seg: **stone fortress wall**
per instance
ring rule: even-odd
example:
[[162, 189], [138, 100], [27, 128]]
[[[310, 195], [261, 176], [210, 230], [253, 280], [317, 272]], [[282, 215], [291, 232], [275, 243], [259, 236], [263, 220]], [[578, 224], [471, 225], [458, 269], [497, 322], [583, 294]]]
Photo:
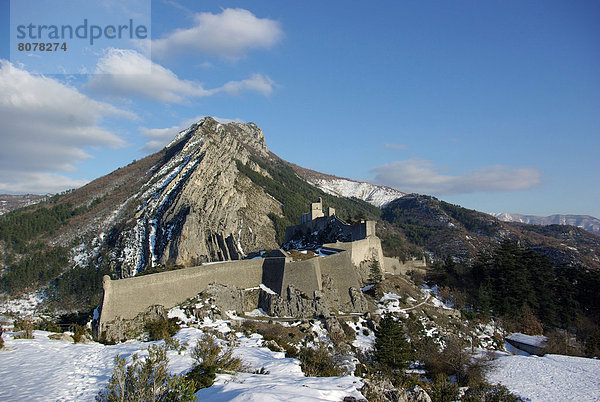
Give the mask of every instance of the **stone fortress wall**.
[[333, 215], [327, 217], [319, 216], [314, 219], [293, 227], [295, 231], [312, 231], [324, 224], [324, 220], [335, 219], [341, 230], [351, 235], [352, 241], [323, 244], [333, 254], [301, 261], [293, 261], [289, 254], [283, 250], [271, 252], [267, 258], [210, 263], [199, 266], [117, 280], [112, 280], [106, 275], [103, 281], [104, 293], [98, 325], [98, 335], [116, 320], [131, 320], [153, 305], [161, 305], [168, 309], [175, 306], [205, 290], [212, 283], [235, 286], [240, 289], [253, 288], [263, 284], [282, 296], [290, 286], [310, 297], [314, 297], [319, 292], [325, 292], [333, 302], [332, 307], [343, 311], [352, 305], [350, 293], [357, 290], [369, 280], [372, 261], [378, 261], [382, 273], [406, 273], [408, 267], [396, 259], [383, 256], [380, 239], [375, 235], [375, 222], [368, 221], [355, 225], [347, 225]]

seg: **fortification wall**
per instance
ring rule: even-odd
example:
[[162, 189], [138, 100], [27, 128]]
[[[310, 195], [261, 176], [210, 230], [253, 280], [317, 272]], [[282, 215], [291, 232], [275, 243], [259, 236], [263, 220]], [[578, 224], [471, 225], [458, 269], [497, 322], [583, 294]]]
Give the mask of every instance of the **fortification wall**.
[[416, 271], [424, 273], [426, 272], [426, 263], [422, 260], [412, 260], [404, 262], [395, 257], [384, 257], [384, 262], [383, 266], [386, 273], [395, 274], [401, 274], [406, 275], [408, 271]]
[[350, 252], [345, 251], [325, 257], [319, 258], [321, 277], [331, 279], [332, 289], [327, 289], [330, 291], [336, 291], [337, 295], [327, 295], [330, 300], [336, 300], [338, 305], [334, 307], [339, 309], [351, 304], [349, 292], [350, 287], [357, 289], [361, 287], [359, 278], [353, 266]]
[[359, 289], [369, 279], [371, 261], [376, 258], [382, 268], [396, 272], [399, 268], [394, 265], [392, 259], [384, 259], [379, 238], [375, 236], [369, 236], [364, 239], [352, 242], [339, 242], [323, 245], [340, 251], [336, 254], [293, 262], [283, 252], [280, 256], [264, 259], [242, 260], [210, 264], [155, 274], [112, 281], [107, 275], [103, 281], [104, 291], [99, 327], [101, 334], [107, 324], [119, 317], [126, 320], [134, 318], [149, 307], [155, 305], [161, 305], [168, 309], [205, 290], [210, 283], [216, 283], [235, 286], [241, 289], [255, 287], [263, 283], [282, 296], [290, 284], [311, 298], [316, 290], [322, 290], [335, 308], [341, 309], [352, 308], [352, 302], [349, 292], [349, 288]]
[[340, 242], [325, 244], [324, 246], [346, 250], [350, 253], [351, 262], [356, 268], [356, 272], [360, 281], [364, 284], [368, 283], [371, 273], [370, 263], [374, 260], [378, 261], [380, 266], [381, 274], [384, 275], [384, 258], [380, 239], [375, 236], [368, 236], [367, 238], [351, 242]]
[[294, 287], [307, 295], [307, 296], [312, 297], [315, 290], [322, 290], [322, 282], [321, 265], [322, 261], [330, 257], [321, 258], [317, 257], [308, 260], [292, 262], [286, 262], [282, 277], [282, 285], [280, 290], [276, 290], [281, 296], [290, 284]]
[[260, 282], [280, 295], [282, 291], [284, 272], [286, 264], [286, 258], [278, 257], [276, 258], [272, 258], [264, 259], [263, 265], [262, 282]]
[[351, 230], [351, 238], [353, 242], [359, 240], [364, 239], [371, 236], [375, 236], [375, 221], [364, 221], [357, 224], [350, 226]]
[[207, 285], [214, 282], [235, 286], [243, 289], [257, 286], [262, 283], [263, 275], [263, 262], [267, 260], [257, 259], [227, 262], [187, 268], [161, 273], [118, 280], [112, 280], [106, 275], [103, 280], [104, 294], [100, 319], [100, 330], [102, 331], [104, 324], [120, 317], [124, 319], [131, 319], [152, 305], [162, 305], [167, 308], [171, 308], [206, 289]]

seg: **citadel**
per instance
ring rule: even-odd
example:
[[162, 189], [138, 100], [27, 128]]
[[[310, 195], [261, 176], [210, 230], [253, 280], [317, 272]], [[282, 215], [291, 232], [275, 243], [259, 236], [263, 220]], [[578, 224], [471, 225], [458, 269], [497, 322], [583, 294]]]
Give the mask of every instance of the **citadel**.
[[[197, 266], [112, 281], [108, 275], [103, 278], [103, 298], [99, 315], [95, 327], [95, 335], [113, 341], [121, 340], [131, 325], [138, 325], [149, 312], [164, 311], [204, 292], [213, 298], [214, 303], [226, 310], [234, 310], [240, 314], [259, 308], [270, 316], [287, 317], [320, 317], [326, 320], [338, 313], [364, 313], [374, 309], [368, 303], [361, 290], [375, 274], [380, 277], [390, 274], [404, 274], [409, 270], [425, 269], [425, 261], [400, 262], [397, 258], [384, 257], [380, 241], [375, 232], [375, 222], [366, 220], [351, 225], [336, 217], [334, 208], [329, 208], [325, 216], [321, 198], [311, 205], [310, 212], [301, 216], [300, 224], [287, 228], [285, 236], [286, 249], [272, 250], [250, 259], [207, 263]], [[326, 243], [321, 240], [335, 238], [335, 242]]]

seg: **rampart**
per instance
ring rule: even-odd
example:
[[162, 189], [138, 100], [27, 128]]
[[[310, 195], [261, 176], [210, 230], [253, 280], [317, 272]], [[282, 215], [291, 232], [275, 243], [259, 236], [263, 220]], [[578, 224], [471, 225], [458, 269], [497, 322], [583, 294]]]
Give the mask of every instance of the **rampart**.
[[231, 285], [241, 288], [248, 288], [260, 285], [263, 279], [263, 262], [268, 260], [257, 259], [217, 263], [118, 280], [111, 280], [108, 276], [104, 277], [103, 284], [104, 292], [99, 323], [99, 329], [101, 334], [105, 324], [119, 317], [126, 319], [131, 319], [152, 305], [162, 305], [167, 308], [173, 307], [185, 300], [195, 296], [213, 282]]
[[395, 257], [384, 257], [384, 271], [387, 273], [399, 275], [398, 274], [406, 275], [410, 271], [414, 271], [424, 273], [426, 273], [427, 269], [427, 265], [424, 259], [420, 259], [410, 260], [403, 262]]
[[326, 244], [323, 246], [345, 250], [349, 253], [350, 261], [350, 265], [355, 266], [355, 273], [362, 283], [367, 283], [371, 275], [371, 269], [370, 265], [375, 261], [379, 262], [380, 269], [383, 275], [385, 271], [384, 266], [385, 263], [380, 239], [376, 236], [372, 235], [360, 240], [349, 242], [339, 242]]
[[[408, 264], [402, 264], [399, 260], [383, 256], [380, 239], [375, 235], [375, 221], [366, 221], [350, 226], [331, 213], [329, 217], [321, 216], [298, 225], [286, 228], [286, 239], [300, 235], [324, 236], [335, 235], [347, 241], [324, 244], [320, 242], [330, 255], [311, 258], [303, 261], [295, 261], [283, 250], [270, 252], [268, 258], [211, 263], [194, 267], [118, 280], [112, 280], [106, 275], [103, 281], [104, 293], [99, 320], [96, 327], [98, 336], [117, 319], [131, 320], [152, 306], [161, 305], [169, 309], [205, 290], [212, 283], [235, 286], [240, 289], [252, 288], [263, 284], [282, 296], [291, 286], [310, 298], [317, 297], [315, 292], [322, 291], [333, 309], [347, 311], [355, 306], [356, 292], [372, 278], [374, 266], [382, 273], [406, 273]], [[320, 199], [317, 207], [316, 212], [322, 212]], [[418, 266], [420, 262], [412, 261], [410, 265]]]
[[149, 307], [155, 305], [161, 305], [168, 309], [205, 290], [209, 284], [216, 283], [235, 286], [241, 289], [251, 288], [264, 284], [280, 295], [284, 294], [289, 285], [312, 298], [315, 291], [322, 291], [324, 279], [329, 278], [327, 291], [334, 291], [340, 296], [336, 298], [339, 305], [334, 307], [346, 306], [350, 301], [349, 288], [359, 289], [361, 283], [353, 264], [352, 247], [347, 245], [343, 249], [332, 244], [334, 254], [323, 257], [317, 257], [302, 261], [293, 261], [283, 252], [279, 255], [267, 258], [216, 263], [118, 280], [112, 280], [106, 275], [103, 282], [104, 293], [100, 317], [98, 324], [98, 334], [102, 333], [111, 322], [119, 318], [127, 320], [132, 319]]

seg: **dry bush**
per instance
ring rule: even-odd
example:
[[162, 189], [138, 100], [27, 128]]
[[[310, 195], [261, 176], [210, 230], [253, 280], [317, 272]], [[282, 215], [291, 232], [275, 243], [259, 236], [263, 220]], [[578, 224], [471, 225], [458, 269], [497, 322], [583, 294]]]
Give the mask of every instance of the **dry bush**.
[[429, 376], [435, 379], [440, 376], [445, 377], [455, 376], [458, 384], [463, 386], [480, 384], [484, 381], [485, 375], [491, 366], [492, 354], [473, 360], [472, 355], [466, 347], [468, 346], [466, 340], [453, 337], [445, 338], [446, 346], [443, 350], [435, 349], [430, 349], [428, 353], [424, 353], [422, 357]]
[[170, 338], [165, 338], [165, 345], [167, 349], [168, 350], [172, 350], [177, 351], [180, 356], [185, 350], [186, 350], [188, 345], [186, 342], [182, 343], [179, 339], [172, 337], [168, 337]]
[[169, 338], [176, 334], [180, 329], [180, 327], [176, 319], [159, 318], [159, 319], [145, 323], [145, 330], [148, 332], [150, 341], [154, 341]]
[[546, 333], [547, 340], [544, 352], [550, 354], [558, 354], [583, 357], [584, 355], [581, 344], [577, 341], [575, 337], [568, 333], [566, 330], [555, 329]]
[[276, 338], [280, 338], [289, 341], [300, 341], [303, 337], [303, 331], [298, 327], [286, 327], [275, 322], [255, 321], [246, 320], [242, 324], [242, 328], [251, 332], [259, 333], [264, 336], [267, 335]]
[[327, 347], [320, 343], [316, 348], [303, 347], [299, 353], [299, 359], [301, 363], [302, 370], [306, 376], [327, 377], [342, 376], [347, 374], [347, 369], [343, 365], [341, 357], [334, 351], [330, 351]]
[[168, 360], [166, 346], [151, 345], [148, 349], [148, 356], [143, 360], [138, 358], [137, 354], [133, 355], [131, 364], [127, 365], [127, 360], [119, 355], [115, 357], [113, 372], [106, 387], [97, 393], [96, 400], [101, 402], [124, 401], [196, 401], [194, 383], [188, 380], [182, 375], [173, 375], [168, 372]]
[[[253, 321], [247, 320], [242, 323], [242, 328], [249, 333], [260, 333], [265, 341], [273, 341], [286, 352], [286, 357], [297, 357], [297, 348], [291, 344], [299, 343], [307, 336], [299, 327], [285, 327], [277, 323], [260, 321]], [[268, 342], [265, 346], [269, 347]]]
[[502, 317], [500, 320], [503, 328], [508, 332], [518, 332], [530, 335], [542, 335], [544, 331], [542, 323], [535, 315], [529, 306], [525, 303], [519, 315], [512, 317]]
[[519, 402], [524, 400], [510, 392], [505, 386], [499, 384], [493, 385], [483, 382], [476, 386], [470, 386], [461, 399], [461, 401], [468, 402]]
[[459, 310], [463, 309], [467, 302], [467, 297], [465, 293], [457, 289], [452, 289], [447, 286], [444, 286], [438, 289], [438, 295], [442, 300], [449, 301], [453, 304], [455, 308]]
[[35, 325], [35, 329], [43, 331], [58, 333], [62, 333], [63, 332], [59, 325], [52, 321], [46, 318], [42, 317], [40, 321], [38, 321]]
[[210, 387], [213, 383], [217, 373], [233, 373], [245, 369], [242, 360], [232, 356], [232, 349], [228, 347], [224, 347], [220, 346], [216, 338], [211, 335], [206, 335], [198, 340], [196, 345], [191, 349], [191, 356], [195, 361], [194, 365], [186, 376], [187, 380], [192, 381], [195, 385], [196, 391], [202, 388]]
[[415, 285], [419, 287], [423, 285], [425, 281], [426, 275], [420, 271], [412, 270], [408, 270], [407, 274], [411, 279]]
[[21, 332], [13, 337], [16, 339], [34, 339], [33, 333], [34, 325], [29, 317], [25, 318], [19, 319], [14, 320], [14, 329]]
[[196, 365], [202, 364], [203, 366], [214, 367], [217, 372], [234, 372], [240, 370], [242, 367], [242, 363], [241, 359], [232, 356], [232, 349], [225, 347], [221, 347], [218, 343], [216, 338], [210, 335], [205, 335], [204, 337], [198, 340], [191, 352], [191, 357], [196, 361]]
[[437, 374], [429, 385], [428, 393], [430, 396], [432, 401], [437, 402], [446, 402], [458, 400], [459, 391], [459, 387], [457, 383], [449, 381], [447, 377], [442, 374]]
[[356, 334], [353, 328], [343, 320], [339, 318], [339, 322], [341, 326], [346, 338], [348, 341], [352, 341], [356, 338]]

